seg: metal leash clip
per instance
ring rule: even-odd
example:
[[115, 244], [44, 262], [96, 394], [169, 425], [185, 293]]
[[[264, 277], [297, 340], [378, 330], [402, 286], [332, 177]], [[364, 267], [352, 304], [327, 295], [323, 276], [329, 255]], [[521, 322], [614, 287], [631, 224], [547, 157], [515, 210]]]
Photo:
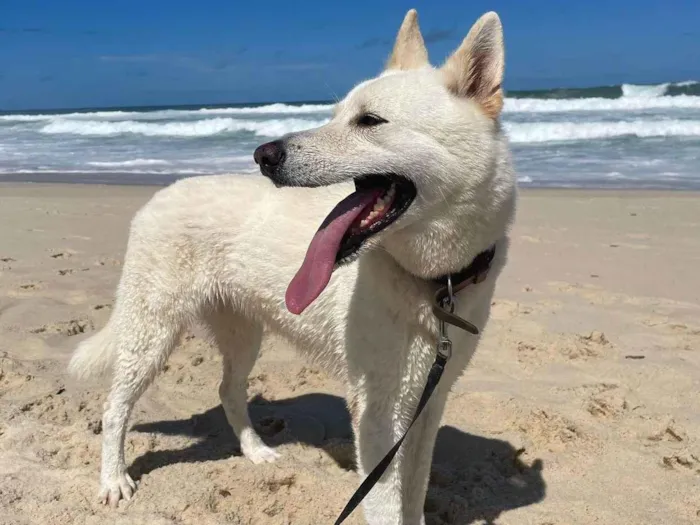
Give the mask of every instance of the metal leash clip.
[[[440, 332], [440, 339], [438, 345], [438, 350], [443, 343], [443, 339], [449, 341], [447, 337], [446, 323], [476, 335], [480, 334], [478, 328], [471, 323], [454, 314], [455, 304], [451, 276], [447, 276], [447, 286], [440, 288], [435, 294], [432, 309], [433, 313], [439, 322]], [[450, 353], [451, 351], [451, 341], [450, 343]]]
[[449, 338], [447, 333], [446, 324], [444, 321], [439, 321], [440, 334], [437, 346], [437, 354], [442, 357], [446, 360], [450, 360], [452, 353], [452, 342]]
[[[438, 355], [446, 360], [450, 360], [452, 353], [452, 342], [449, 338], [447, 330], [447, 325], [444, 319], [438, 317], [439, 333], [439, 337], [436, 350]], [[447, 293], [442, 299], [439, 306], [442, 311], [452, 314], [454, 313], [455, 306], [453, 290], [451, 276], [448, 276], [446, 289]]]

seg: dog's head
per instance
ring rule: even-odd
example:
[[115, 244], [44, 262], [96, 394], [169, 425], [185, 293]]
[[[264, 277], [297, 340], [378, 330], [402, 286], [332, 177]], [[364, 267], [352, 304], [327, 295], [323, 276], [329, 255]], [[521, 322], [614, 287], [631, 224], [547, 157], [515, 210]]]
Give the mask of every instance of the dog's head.
[[430, 65], [415, 11], [410, 10], [403, 21], [385, 71], [376, 78], [357, 85], [335, 108], [331, 122], [318, 128], [290, 135], [259, 147], [254, 156], [263, 174], [279, 186], [317, 187], [353, 181], [357, 190], [336, 206], [322, 224], [310, 246], [304, 264], [288, 290], [287, 305], [292, 312], [300, 312], [317, 297], [326, 285], [334, 268], [357, 258], [360, 253], [415, 223], [430, 221], [437, 210], [449, 214], [451, 206], [470, 195], [493, 174], [492, 162], [500, 131], [498, 119], [503, 105], [502, 81], [504, 65], [503, 35], [499, 17], [494, 13], [485, 14], [476, 22], [459, 48], [437, 69]]

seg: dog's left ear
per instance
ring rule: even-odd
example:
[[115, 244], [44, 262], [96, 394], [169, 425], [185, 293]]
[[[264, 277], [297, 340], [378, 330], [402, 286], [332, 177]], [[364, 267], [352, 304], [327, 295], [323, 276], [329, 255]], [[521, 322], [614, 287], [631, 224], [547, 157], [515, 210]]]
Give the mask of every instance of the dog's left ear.
[[386, 65], [386, 70], [405, 70], [418, 69], [429, 64], [428, 54], [418, 23], [418, 16], [415, 9], [411, 9], [407, 13], [399, 30], [392, 53]]
[[470, 98], [478, 102], [488, 116], [494, 119], [498, 118], [503, 107], [503, 96], [502, 83], [504, 71], [504, 50], [502, 25], [499, 16], [494, 12], [489, 12], [482, 16], [474, 25], [461, 45], [444, 64], [442, 68], [448, 88], [457, 96]]

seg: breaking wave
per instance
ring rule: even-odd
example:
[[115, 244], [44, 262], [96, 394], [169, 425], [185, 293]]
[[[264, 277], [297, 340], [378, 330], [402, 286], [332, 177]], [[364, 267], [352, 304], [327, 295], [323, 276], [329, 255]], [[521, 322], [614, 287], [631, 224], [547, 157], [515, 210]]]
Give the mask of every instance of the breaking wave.
[[102, 168], [133, 167], [144, 166], [165, 166], [170, 164], [170, 162], [162, 159], [144, 159], [139, 158], [123, 161], [97, 161], [87, 162], [87, 165]]
[[117, 119], [141, 119], [152, 120], [185, 118], [209, 116], [244, 115], [273, 115], [277, 114], [284, 115], [324, 113], [330, 112], [333, 106], [329, 104], [306, 104], [294, 105], [279, 103], [258, 106], [226, 107], [187, 109], [168, 109], [154, 110], [128, 111], [124, 110], [106, 111], [87, 111], [64, 113], [10, 114], [0, 115], [0, 121], [11, 122], [37, 122], [54, 120], [58, 117], [65, 119], [79, 120], [100, 119], [112, 120]]
[[676, 109], [700, 109], [700, 96], [679, 95], [672, 97], [630, 96], [613, 99], [609, 98], [581, 98], [563, 99], [513, 98], [505, 100], [505, 112], [516, 113], [548, 113], [610, 111], [634, 111]]
[[542, 143], [580, 141], [624, 137], [650, 138], [655, 137], [700, 137], [700, 121], [694, 120], [683, 120], [668, 119], [664, 120], [648, 120], [601, 122], [547, 122], [525, 123], [509, 123], [505, 125], [511, 143]]
[[328, 120], [284, 119], [259, 121], [228, 118], [213, 118], [193, 121], [157, 123], [149, 122], [141, 122], [132, 120], [114, 121], [56, 119], [50, 122], [40, 129], [41, 134], [68, 134], [86, 136], [112, 136], [126, 134], [134, 134], [152, 137], [204, 137], [237, 132], [251, 132], [258, 136], [276, 137], [288, 133], [301, 131], [322, 125]]

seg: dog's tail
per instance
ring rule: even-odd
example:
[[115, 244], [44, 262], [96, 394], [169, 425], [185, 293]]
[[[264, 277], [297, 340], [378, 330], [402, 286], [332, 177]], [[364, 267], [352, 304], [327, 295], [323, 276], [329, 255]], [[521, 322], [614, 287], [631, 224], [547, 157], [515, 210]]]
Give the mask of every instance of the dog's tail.
[[116, 341], [109, 322], [102, 330], [80, 343], [77, 347], [72, 356], [68, 366], [68, 373], [76, 379], [81, 380], [95, 379], [103, 377], [109, 374], [112, 370], [116, 355]]

